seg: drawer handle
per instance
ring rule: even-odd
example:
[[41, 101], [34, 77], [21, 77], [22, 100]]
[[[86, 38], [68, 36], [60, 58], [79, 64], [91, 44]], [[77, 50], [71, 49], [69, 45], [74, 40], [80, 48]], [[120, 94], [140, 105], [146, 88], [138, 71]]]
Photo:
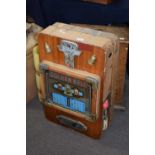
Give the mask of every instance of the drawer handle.
[[57, 120], [62, 124], [72, 128], [75, 129], [82, 131], [86, 131], [87, 129], [87, 128], [82, 122], [74, 120], [68, 117], [62, 115], [58, 115], [57, 117], [56, 115]]

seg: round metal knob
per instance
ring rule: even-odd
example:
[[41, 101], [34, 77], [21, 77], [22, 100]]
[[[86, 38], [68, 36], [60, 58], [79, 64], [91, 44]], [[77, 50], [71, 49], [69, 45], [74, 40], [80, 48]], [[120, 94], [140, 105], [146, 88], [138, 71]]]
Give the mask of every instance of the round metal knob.
[[96, 61], [96, 55], [93, 55], [89, 58], [88, 63], [90, 65], [94, 65]]
[[74, 89], [74, 95], [78, 96], [79, 94], [79, 93], [78, 89]]

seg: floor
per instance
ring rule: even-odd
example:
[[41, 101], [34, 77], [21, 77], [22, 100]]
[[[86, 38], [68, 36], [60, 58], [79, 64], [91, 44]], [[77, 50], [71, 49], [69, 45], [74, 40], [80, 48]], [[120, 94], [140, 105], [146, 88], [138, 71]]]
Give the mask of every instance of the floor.
[[37, 98], [37, 97], [32, 100], [31, 103], [27, 103], [27, 108], [26, 112], [27, 114], [26, 118], [27, 126], [26, 132], [27, 134], [26, 138], [27, 142], [26, 148], [27, 152], [27, 155], [128, 155], [129, 153], [129, 96], [129, 81], [127, 77], [125, 87], [124, 101], [123, 103], [126, 107], [126, 111], [121, 111], [115, 110], [114, 112], [113, 119], [111, 125], [108, 130], [103, 133], [100, 140], [95, 140], [86, 136], [75, 131], [50, 122], [45, 119], [42, 107]]

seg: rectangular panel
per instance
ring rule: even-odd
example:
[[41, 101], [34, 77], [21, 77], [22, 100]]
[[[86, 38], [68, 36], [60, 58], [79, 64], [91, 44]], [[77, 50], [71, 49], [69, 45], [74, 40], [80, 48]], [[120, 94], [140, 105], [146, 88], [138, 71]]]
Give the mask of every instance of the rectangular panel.
[[54, 104], [70, 110], [75, 111], [82, 113], [91, 113], [91, 108], [92, 88], [91, 84], [90, 84], [85, 81], [75, 78], [74, 77], [58, 73], [54, 71], [47, 71], [46, 74], [46, 85], [47, 99], [50, 104]]
[[57, 104], [64, 107], [67, 107], [67, 97], [56, 93], [51, 93], [51, 95], [53, 103]]

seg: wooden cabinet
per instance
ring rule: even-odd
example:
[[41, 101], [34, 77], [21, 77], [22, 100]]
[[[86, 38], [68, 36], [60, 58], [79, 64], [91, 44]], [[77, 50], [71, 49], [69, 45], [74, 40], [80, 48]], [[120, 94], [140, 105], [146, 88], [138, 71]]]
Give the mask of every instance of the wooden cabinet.
[[[42, 31], [40, 33], [38, 37], [38, 48], [40, 63], [40, 85], [38, 85], [39, 91], [41, 95], [41, 100], [44, 106], [45, 115], [47, 119], [54, 122], [68, 127], [94, 138], [99, 138], [101, 135], [103, 127], [107, 128], [111, 119], [112, 109], [111, 99], [112, 89], [112, 83], [113, 61], [115, 56], [118, 52], [117, 48], [119, 43], [116, 35], [109, 33], [98, 31], [92, 29], [84, 28], [77, 26], [69, 25], [61, 23], [56, 23], [53, 25], [48, 27]], [[107, 109], [104, 109], [104, 103], [108, 104]]]

